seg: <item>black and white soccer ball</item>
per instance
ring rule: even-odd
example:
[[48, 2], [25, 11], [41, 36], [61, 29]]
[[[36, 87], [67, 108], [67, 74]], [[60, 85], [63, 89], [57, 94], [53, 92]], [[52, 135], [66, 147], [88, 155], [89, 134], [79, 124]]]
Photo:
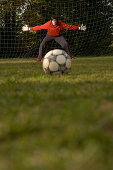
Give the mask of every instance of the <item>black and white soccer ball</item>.
[[71, 68], [71, 59], [69, 55], [63, 50], [59, 49], [54, 49], [56, 50], [52, 50], [47, 53], [44, 57], [43, 62], [43, 69], [46, 74], [64, 74], [69, 72]]

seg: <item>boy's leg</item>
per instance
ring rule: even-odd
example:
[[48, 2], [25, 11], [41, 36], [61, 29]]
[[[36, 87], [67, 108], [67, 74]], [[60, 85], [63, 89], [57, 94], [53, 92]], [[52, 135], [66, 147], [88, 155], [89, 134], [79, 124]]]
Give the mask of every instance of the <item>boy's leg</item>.
[[46, 37], [45, 37], [40, 45], [39, 50], [39, 56], [38, 57], [40, 61], [42, 58], [43, 50], [47, 44], [49, 42], [53, 40], [52, 36], [46, 35]]
[[72, 58], [73, 57], [69, 47], [69, 44], [68, 43], [62, 35], [58, 37], [56, 37], [53, 39], [63, 47], [61, 48], [64, 48], [68, 55]]

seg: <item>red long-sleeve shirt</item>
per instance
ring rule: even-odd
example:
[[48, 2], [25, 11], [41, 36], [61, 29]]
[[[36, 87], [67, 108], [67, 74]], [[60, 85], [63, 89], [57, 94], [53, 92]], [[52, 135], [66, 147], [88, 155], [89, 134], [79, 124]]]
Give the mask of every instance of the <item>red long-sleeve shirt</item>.
[[56, 26], [53, 25], [51, 21], [51, 20], [46, 23], [40, 26], [30, 27], [30, 30], [37, 31], [43, 29], [47, 29], [48, 30], [47, 33], [48, 35], [55, 36], [59, 36], [61, 33], [62, 29], [74, 30], [78, 30], [80, 28], [78, 26], [70, 25], [67, 24], [60, 21], [58, 21]]

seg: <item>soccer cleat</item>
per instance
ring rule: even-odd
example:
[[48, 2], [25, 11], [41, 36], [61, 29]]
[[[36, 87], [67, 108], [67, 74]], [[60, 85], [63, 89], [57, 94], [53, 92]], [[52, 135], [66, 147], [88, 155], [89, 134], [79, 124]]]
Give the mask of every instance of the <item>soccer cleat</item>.
[[38, 57], [35, 61], [41, 61]]
[[76, 59], [76, 57], [72, 57], [71, 59]]

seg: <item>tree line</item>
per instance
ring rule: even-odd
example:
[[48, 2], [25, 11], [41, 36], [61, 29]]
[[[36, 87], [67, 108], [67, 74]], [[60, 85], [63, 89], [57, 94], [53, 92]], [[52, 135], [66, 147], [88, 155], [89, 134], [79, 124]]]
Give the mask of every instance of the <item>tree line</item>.
[[[63, 30], [63, 34], [69, 43], [72, 51], [76, 55], [107, 55], [112, 53], [113, 33], [113, 4], [112, 0], [64, 0], [61, 1], [59, 0], [9, 0], [2, 0], [0, 3], [0, 35], [0, 57], [29, 57], [27, 56], [33, 57], [37, 55], [39, 46], [42, 40], [46, 34], [46, 30], [42, 30], [35, 32], [29, 31], [31, 32], [22, 32], [22, 27], [25, 23], [30, 26], [34, 26], [43, 24], [49, 20], [52, 15], [58, 16], [60, 21], [61, 20], [66, 23], [75, 25], [80, 26], [82, 23], [87, 25], [87, 32], [79, 31], [75, 31]], [[51, 49], [56, 48], [60, 48], [60, 46], [54, 42], [52, 42], [51, 45], [46, 47], [45, 52]]]

